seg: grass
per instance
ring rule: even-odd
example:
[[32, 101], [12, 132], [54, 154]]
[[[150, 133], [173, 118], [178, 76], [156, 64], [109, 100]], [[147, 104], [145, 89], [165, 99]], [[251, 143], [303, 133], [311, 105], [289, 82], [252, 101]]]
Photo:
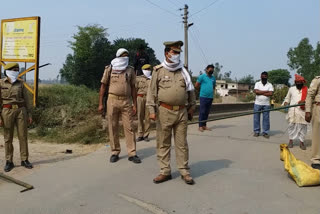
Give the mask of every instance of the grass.
[[42, 139], [49, 142], [66, 143], [81, 143], [86, 144], [106, 142], [107, 135], [105, 130], [102, 130], [101, 116], [97, 114], [98, 98], [98, 93], [84, 86], [62, 85], [53, 85], [51, 86], [43, 86], [39, 88], [39, 102], [37, 108], [34, 109], [33, 116], [34, 123], [30, 135], [31, 138]]

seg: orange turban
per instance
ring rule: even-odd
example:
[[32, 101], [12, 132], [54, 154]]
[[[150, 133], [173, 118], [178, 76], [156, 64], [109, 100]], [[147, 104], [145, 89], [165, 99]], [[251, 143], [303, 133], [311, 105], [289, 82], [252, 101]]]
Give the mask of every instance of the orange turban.
[[305, 78], [297, 74], [295, 74], [295, 81], [297, 82], [301, 82], [306, 83], [306, 80], [304, 79]]

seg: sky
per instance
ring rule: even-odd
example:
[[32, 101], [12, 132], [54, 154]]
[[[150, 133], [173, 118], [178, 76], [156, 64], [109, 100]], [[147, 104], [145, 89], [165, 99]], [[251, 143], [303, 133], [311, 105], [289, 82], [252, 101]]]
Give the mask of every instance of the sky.
[[[91, 24], [99, 24], [107, 29], [108, 37], [111, 41], [118, 38], [141, 38], [146, 40], [150, 47], [154, 49], [158, 60], [163, 61], [163, 41], [184, 40], [184, 32], [181, 14], [184, 12], [178, 9], [183, 8], [186, 3], [189, 7], [189, 21], [195, 24], [189, 28], [189, 67], [195, 76], [209, 64], [219, 62], [223, 67], [222, 72], [232, 71], [231, 77], [239, 79], [244, 76], [251, 74], [258, 80], [261, 72], [279, 68], [288, 69], [287, 62], [287, 53], [290, 47], [296, 47], [303, 38], [308, 37], [314, 47], [319, 40], [320, 36], [320, 1], [316, 0], [117, 0], [57, 0], [53, 1], [41, 0], [26, 1], [22, 0], [12, 0], [8, 1], [4, 1], [0, 15], [0, 19], [36, 16], [41, 16], [40, 59], [40, 65], [51, 62], [51, 65], [40, 69], [40, 79], [56, 79], [68, 53], [73, 53], [67, 43], [77, 31], [77, 26], [85, 26]], [[32, 79], [32, 73], [26, 77]], [[291, 71], [292, 76], [295, 71]]]

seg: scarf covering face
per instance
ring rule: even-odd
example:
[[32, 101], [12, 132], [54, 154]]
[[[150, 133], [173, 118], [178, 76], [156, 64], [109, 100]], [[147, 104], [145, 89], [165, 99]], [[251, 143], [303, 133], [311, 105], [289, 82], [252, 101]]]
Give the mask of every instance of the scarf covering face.
[[10, 70], [7, 70], [6, 73], [7, 75], [10, 79], [12, 83], [16, 82], [17, 78], [18, 78], [19, 72]]
[[164, 60], [161, 65], [168, 70], [172, 72], [176, 71], [180, 69], [182, 69], [182, 71], [181, 73], [185, 81], [186, 85], [186, 91], [192, 91], [194, 90], [194, 86], [193, 86], [189, 72], [185, 69], [182, 62], [181, 61], [178, 63], [170, 63], [165, 60]]
[[142, 70], [143, 74], [149, 79], [151, 79], [151, 70]]
[[121, 73], [128, 67], [129, 63], [129, 57], [118, 57], [114, 59], [111, 62], [112, 68], [112, 72], [115, 73]]

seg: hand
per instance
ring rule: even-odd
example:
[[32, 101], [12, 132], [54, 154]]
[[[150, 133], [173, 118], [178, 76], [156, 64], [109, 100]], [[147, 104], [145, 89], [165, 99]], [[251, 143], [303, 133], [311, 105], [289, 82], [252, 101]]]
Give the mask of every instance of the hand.
[[188, 120], [191, 121], [193, 117], [194, 113], [194, 109], [190, 108], [188, 111]]
[[310, 112], [306, 112], [305, 115], [305, 120], [309, 123], [310, 123], [312, 116]]
[[31, 125], [33, 121], [31, 117], [30, 116], [28, 120], [29, 124], [30, 125]]
[[3, 122], [0, 118], [0, 127], [3, 127]]
[[135, 105], [133, 105], [132, 108], [133, 112], [133, 116], [135, 116], [137, 112], [137, 109]]
[[150, 119], [155, 121], [156, 119], [156, 114], [150, 114], [149, 119], [150, 117]]
[[302, 100], [301, 100], [297, 103], [300, 104], [304, 103], [303, 104], [306, 102]]
[[286, 102], [285, 101], [284, 106], [287, 106], [289, 104]]
[[99, 105], [98, 110], [99, 113], [102, 113], [103, 111], [103, 105]]

